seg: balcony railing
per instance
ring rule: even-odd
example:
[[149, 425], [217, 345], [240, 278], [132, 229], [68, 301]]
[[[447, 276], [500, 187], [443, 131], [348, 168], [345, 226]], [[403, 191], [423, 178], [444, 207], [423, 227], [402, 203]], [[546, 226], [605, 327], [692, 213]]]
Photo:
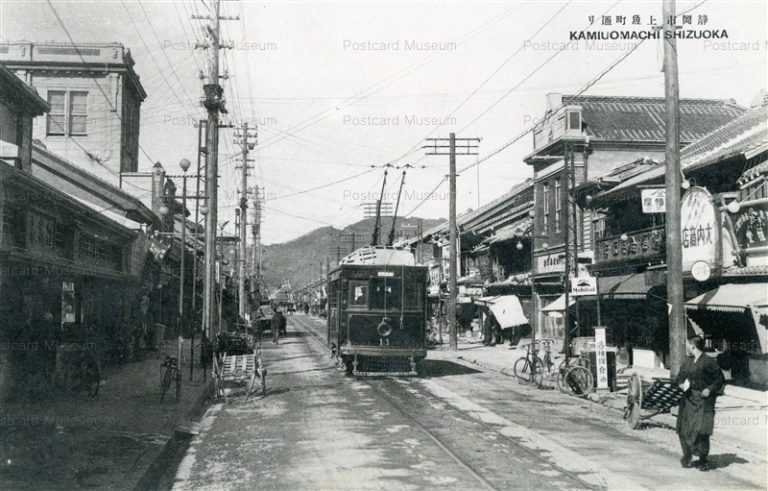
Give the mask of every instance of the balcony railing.
[[595, 246], [595, 264], [625, 261], [645, 260], [665, 255], [665, 227], [661, 225], [625, 233], [621, 235], [616, 235], [597, 240]]

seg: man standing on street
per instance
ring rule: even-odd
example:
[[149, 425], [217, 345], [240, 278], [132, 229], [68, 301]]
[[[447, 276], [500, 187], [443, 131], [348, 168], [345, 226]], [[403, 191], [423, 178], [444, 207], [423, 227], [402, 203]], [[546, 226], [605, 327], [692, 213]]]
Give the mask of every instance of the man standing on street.
[[[710, 437], [713, 430], [716, 398], [724, 385], [724, 378], [715, 359], [704, 355], [704, 339], [699, 336], [693, 336], [687, 340], [687, 348], [690, 356], [683, 364], [675, 382], [685, 392], [680, 402], [677, 423], [677, 430], [683, 454], [681, 465], [685, 468], [696, 467], [703, 472], [712, 469], [708, 461]], [[691, 461], [693, 455], [697, 455], [700, 459], [693, 463]]]
[[285, 319], [282, 313], [279, 308], [275, 308], [275, 311], [272, 317], [270, 325], [272, 333], [273, 343], [275, 344], [279, 344], [279, 339], [282, 327], [285, 323]]

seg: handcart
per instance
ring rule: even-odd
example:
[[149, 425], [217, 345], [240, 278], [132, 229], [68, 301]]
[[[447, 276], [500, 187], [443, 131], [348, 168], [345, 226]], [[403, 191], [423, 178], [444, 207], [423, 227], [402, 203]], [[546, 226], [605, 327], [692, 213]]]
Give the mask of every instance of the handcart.
[[671, 408], [678, 404], [684, 393], [670, 378], [653, 378], [651, 382], [643, 381], [636, 372], [629, 380], [626, 403], [624, 411], [624, 417], [632, 429], [639, 429], [642, 420], [646, 420], [663, 413], [669, 413]]
[[228, 383], [246, 385], [246, 401], [256, 389], [257, 380], [260, 380], [262, 397], [266, 395], [266, 376], [267, 372], [264, 366], [260, 343], [253, 348], [244, 349], [244, 344], [228, 335], [219, 339], [219, 349], [213, 359], [213, 374], [217, 398], [224, 399], [225, 403], [227, 399], [224, 385]]

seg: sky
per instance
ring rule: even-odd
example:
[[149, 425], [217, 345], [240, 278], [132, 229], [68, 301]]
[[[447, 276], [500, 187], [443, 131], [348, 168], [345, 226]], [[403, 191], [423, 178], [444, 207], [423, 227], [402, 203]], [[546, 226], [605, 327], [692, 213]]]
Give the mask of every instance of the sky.
[[[385, 163], [402, 167], [389, 170], [384, 200], [395, 202], [402, 170], [407, 170], [399, 214], [432, 218], [448, 216], [447, 156], [424, 156], [425, 137], [480, 137], [479, 156], [458, 156], [459, 170], [482, 158], [482, 164], [460, 173], [457, 182], [457, 208], [460, 213], [488, 202], [533, 174], [522, 158], [532, 152], [532, 135], [524, 133], [544, 114], [547, 93], [575, 93], [602, 74], [585, 95], [664, 96], [661, 40], [648, 40], [633, 50], [636, 41], [569, 42], [570, 31], [647, 31], [661, 22], [662, 1], [396, 1], [388, 0], [259, 2], [242, 0], [222, 2], [222, 14], [240, 19], [222, 22], [222, 42], [233, 47], [221, 51], [221, 67], [230, 76], [222, 81], [229, 111], [223, 122], [257, 124], [259, 133], [248, 184], [263, 186], [265, 197], [261, 239], [266, 243], [286, 242], [320, 226], [341, 227], [363, 218], [363, 203], [375, 202], [381, 189]], [[173, 173], [180, 158], [195, 159], [197, 132], [193, 122], [206, 116], [198, 101], [202, 94], [201, 70], [207, 72], [207, 51], [193, 47], [204, 40], [202, 22], [190, 17], [209, 14], [210, 0], [161, 1], [137, 0], [79, 1], [0, 0], [0, 40], [68, 41], [52, 10], [52, 4], [76, 42], [119, 42], [130, 48], [148, 97], [143, 104], [140, 143], [150, 157], [142, 156], [140, 171], [159, 161]], [[732, 99], [746, 107], [767, 84], [768, 11], [764, 0], [678, 0], [677, 12], [689, 11], [693, 24], [685, 29], [727, 32], [728, 39], [687, 39], [678, 41], [681, 98]], [[233, 219], [238, 200], [239, 152], [231, 129], [220, 133], [220, 221]], [[602, 15], [611, 16], [612, 26], [602, 25]], [[634, 15], [640, 15], [641, 25], [630, 25]], [[617, 17], [627, 17], [627, 25], [616, 25]]]

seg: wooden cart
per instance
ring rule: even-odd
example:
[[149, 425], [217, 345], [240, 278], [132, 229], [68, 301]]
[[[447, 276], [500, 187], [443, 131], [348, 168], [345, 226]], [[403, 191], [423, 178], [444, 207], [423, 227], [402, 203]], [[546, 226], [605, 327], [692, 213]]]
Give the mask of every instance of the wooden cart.
[[646, 420], [663, 413], [669, 413], [671, 408], [677, 405], [682, 397], [684, 392], [668, 378], [653, 378], [651, 382], [643, 381], [636, 372], [629, 380], [626, 403], [624, 411], [624, 417], [632, 429], [639, 429], [642, 420]]
[[215, 356], [213, 370], [214, 380], [217, 398], [223, 398], [226, 403], [227, 398], [224, 385], [229, 383], [246, 385], [246, 401], [256, 389], [257, 380], [261, 381], [261, 390], [262, 396], [266, 396], [266, 370], [263, 365], [260, 347], [254, 353], [230, 355]]

